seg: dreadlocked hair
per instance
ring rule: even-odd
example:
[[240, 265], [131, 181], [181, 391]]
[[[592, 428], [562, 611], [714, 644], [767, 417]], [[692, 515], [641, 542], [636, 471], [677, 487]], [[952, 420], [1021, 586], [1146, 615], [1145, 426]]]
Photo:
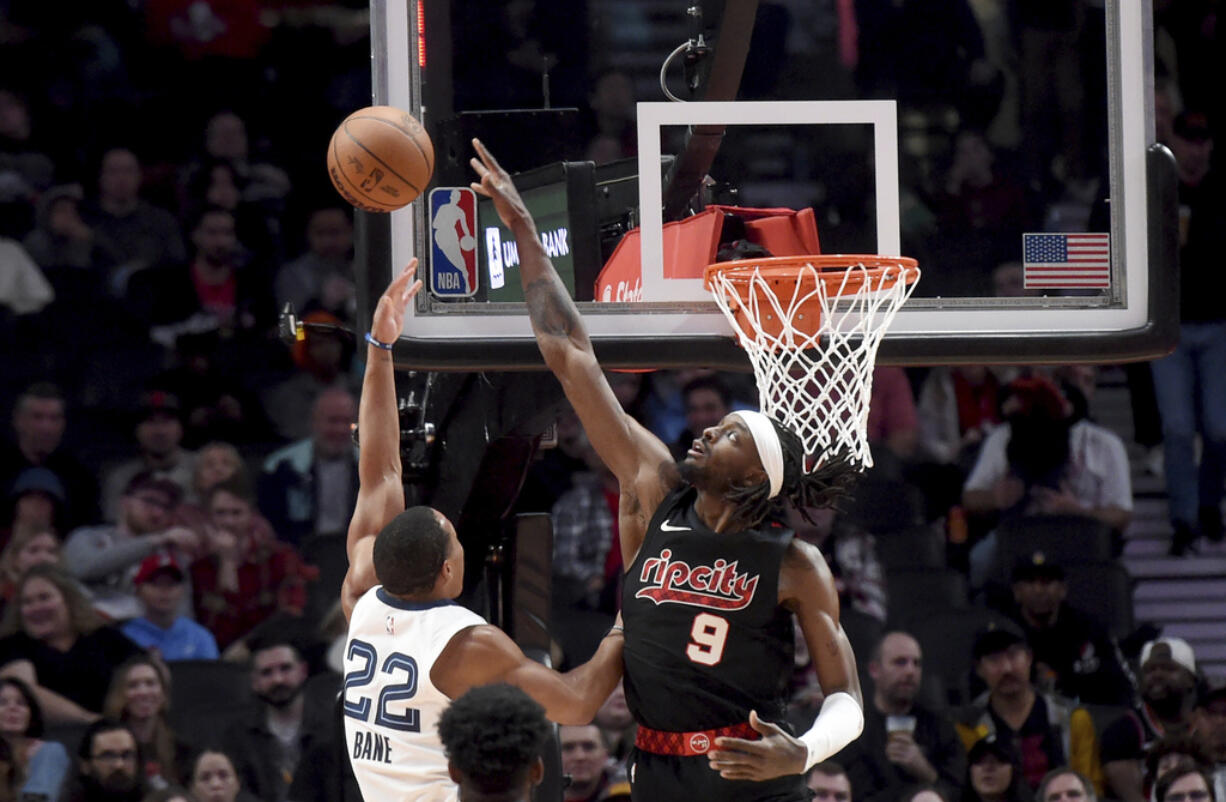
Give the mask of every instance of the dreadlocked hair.
[[779, 438], [783, 456], [783, 481], [778, 495], [770, 499], [770, 483], [768, 479], [758, 484], [734, 488], [726, 494], [726, 498], [737, 506], [737, 517], [754, 527], [766, 519], [782, 519], [785, 514], [784, 500], [790, 501], [807, 521], [813, 523], [806, 511], [808, 507], [831, 507], [848, 496], [861, 475], [849, 449], [843, 449], [825, 453], [821, 466], [806, 474], [807, 460], [801, 438], [772, 418], [771, 422]]

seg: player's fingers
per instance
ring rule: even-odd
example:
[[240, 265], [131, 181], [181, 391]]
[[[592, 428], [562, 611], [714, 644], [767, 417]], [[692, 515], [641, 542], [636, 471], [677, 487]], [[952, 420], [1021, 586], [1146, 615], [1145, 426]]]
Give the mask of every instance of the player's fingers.
[[486, 165], [477, 158], [473, 156], [470, 160], [470, 165], [482, 180], [490, 172]]
[[492, 197], [490, 192], [481, 184], [476, 182], [470, 182], [470, 188], [481, 196], [488, 197]]
[[784, 732], [778, 725], [771, 722], [762, 721], [754, 710], [750, 710], [749, 723], [756, 731], [765, 736], [781, 734]]
[[502, 168], [494, 156], [488, 151], [484, 145], [478, 138], [473, 138], [473, 147], [476, 149], [482, 160], [492, 171], [501, 172]]
[[754, 741], [743, 739], [727, 737], [721, 737], [716, 739], [715, 744], [722, 753], [738, 753], [754, 755], [760, 754], [764, 751], [764, 747], [761, 741]]
[[422, 280], [418, 279], [405, 291], [403, 300], [405, 305], [406, 305], [419, 293], [423, 286]]

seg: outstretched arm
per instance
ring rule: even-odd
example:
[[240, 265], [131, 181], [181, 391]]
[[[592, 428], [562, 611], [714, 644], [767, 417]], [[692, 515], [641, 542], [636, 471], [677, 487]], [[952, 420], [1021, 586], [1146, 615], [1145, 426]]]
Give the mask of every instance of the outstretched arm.
[[622, 675], [623, 636], [619, 627], [613, 628], [601, 642], [596, 652], [589, 661], [562, 675], [528, 658], [507, 634], [492, 625], [472, 627], [457, 634], [440, 655], [431, 670], [431, 679], [436, 687], [453, 700], [472, 687], [497, 682], [505, 682], [521, 688], [544, 707], [548, 718], [560, 724], [582, 725], [591, 723], [600, 707], [613, 691]]
[[[375, 536], [393, 518], [405, 509], [399, 442], [399, 415], [396, 398], [392, 352], [368, 343], [365, 372], [359, 409], [359, 490], [346, 542], [349, 567], [342, 586], [342, 605], [347, 621], [357, 600], [377, 583], [371, 553]], [[414, 258], [400, 275], [394, 279], [378, 302], [371, 325], [371, 338], [387, 344], [394, 343], [401, 334], [405, 309], [422, 285], [421, 280], [414, 280], [418, 260]]]
[[[574, 301], [550, 261], [532, 219], [508, 174], [477, 139], [472, 142], [479, 157], [470, 162], [481, 180], [470, 185], [478, 193], [492, 200], [503, 223], [514, 233], [520, 261], [520, 272], [533, 332], [546, 363], [559, 380], [597, 454], [619, 480], [623, 497], [630, 496], [622, 508], [648, 511], [640, 526], [644, 531], [651, 512], [669, 489], [661, 480], [662, 470], [674, 464], [665, 445], [622, 410], [596, 359], [591, 343]], [[623, 545], [643, 537], [635, 526], [623, 526]]]

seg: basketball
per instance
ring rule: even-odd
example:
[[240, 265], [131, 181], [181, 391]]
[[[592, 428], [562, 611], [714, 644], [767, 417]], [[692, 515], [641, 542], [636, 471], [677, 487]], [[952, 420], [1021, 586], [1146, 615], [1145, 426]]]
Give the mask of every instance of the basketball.
[[403, 110], [389, 106], [371, 106], [353, 112], [335, 129], [327, 153], [328, 172], [333, 185], [345, 200], [359, 209], [372, 212], [388, 212], [403, 208], [419, 196], [429, 183], [434, 169], [434, 149], [429, 136], [418, 120]]

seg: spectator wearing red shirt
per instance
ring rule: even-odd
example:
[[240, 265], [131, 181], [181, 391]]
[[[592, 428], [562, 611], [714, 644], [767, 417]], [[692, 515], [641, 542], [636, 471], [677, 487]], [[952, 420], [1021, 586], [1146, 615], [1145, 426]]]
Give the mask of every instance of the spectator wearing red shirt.
[[299, 615], [307, 602], [307, 583], [316, 578], [318, 570], [304, 563], [300, 555], [289, 545], [260, 534], [254, 523], [257, 514], [251, 490], [242, 481], [228, 480], [217, 484], [209, 493], [207, 504], [210, 522], [208, 529], [208, 553], [190, 566], [197, 621], [211, 631], [223, 652], [275, 612], [281, 611]]

